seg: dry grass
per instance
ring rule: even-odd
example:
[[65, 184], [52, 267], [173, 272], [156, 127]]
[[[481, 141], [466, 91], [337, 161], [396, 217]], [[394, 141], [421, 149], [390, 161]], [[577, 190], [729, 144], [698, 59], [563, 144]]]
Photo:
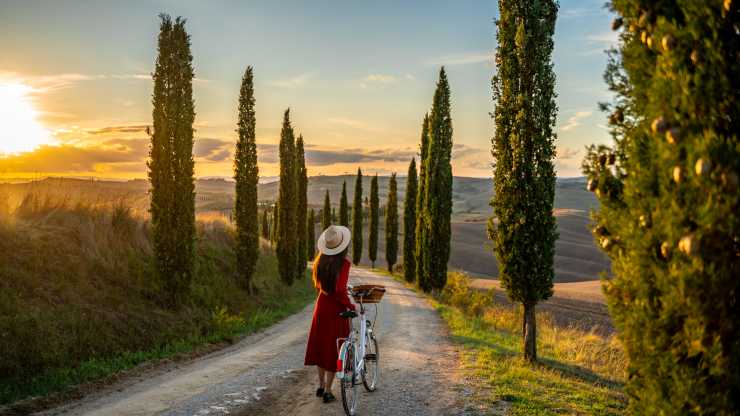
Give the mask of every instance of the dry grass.
[[199, 221], [196, 272], [191, 288], [190, 302], [175, 312], [161, 306], [158, 282], [154, 275], [150, 231], [146, 215], [129, 207], [125, 199], [110, 202], [65, 196], [60, 190], [53, 193], [33, 192], [20, 196], [0, 195], [0, 273], [0, 405], [33, 394], [43, 394], [127, 368], [143, 360], [173, 353], [200, 343], [229, 339], [267, 324], [305, 305], [314, 294], [307, 281], [288, 288], [279, 283], [275, 257], [265, 244], [258, 264], [255, 280], [260, 295], [250, 297], [234, 277], [233, 229], [221, 220]]

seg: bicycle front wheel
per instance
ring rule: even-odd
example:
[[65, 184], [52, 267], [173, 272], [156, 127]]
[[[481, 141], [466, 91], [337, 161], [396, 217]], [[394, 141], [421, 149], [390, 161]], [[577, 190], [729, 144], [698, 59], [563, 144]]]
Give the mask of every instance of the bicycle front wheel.
[[366, 353], [364, 361], [365, 368], [362, 374], [362, 380], [366, 390], [371, 393], [376, 390], [379, 379], [379, 353], [377, 340], [372, 335], [368, 337], [368, 341], [366, 345]]
[[341, 380], [341, 393], [343, 405], [346, 415], [351, 416], [355, 416], [359, 393], [358, 389], [359, 379], [355, 366], [355, 347], [351, 344], [346, 344], [346, 353], [343, 364], [343, 377]]

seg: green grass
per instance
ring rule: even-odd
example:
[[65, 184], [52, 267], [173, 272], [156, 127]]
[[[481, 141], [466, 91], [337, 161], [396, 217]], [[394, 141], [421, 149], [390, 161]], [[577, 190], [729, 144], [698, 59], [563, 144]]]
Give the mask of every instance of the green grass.
[[453, 341], [463, 347], [463, 362], [465, 374], [478, 382], [477, 398], [490, 408], [506, 409], [506, 415], [554, 415], [558, 414], [619, 415], [625, 412], [626, 402], [622, 390], [625, 374], [626, 360], [619, 342], [613, 337], [605, 338], [593, 333], [576, 329], [556, 327], [547, 314], [538, 313], [538, 364], [531, 364], [522, 359], [521, 307], [493, 304], [491, 295], [470, 289], [468, 278], [456, 273], [451, 273], [448, 285], [433, 304], [449, 327]]

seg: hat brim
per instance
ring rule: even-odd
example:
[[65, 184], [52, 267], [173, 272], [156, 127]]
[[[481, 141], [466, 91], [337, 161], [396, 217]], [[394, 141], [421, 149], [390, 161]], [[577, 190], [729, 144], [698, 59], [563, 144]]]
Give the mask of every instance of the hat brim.
[[340, 253], [344, 251], [348, 246], [350, 242], [351, 238], [351, 232], [346, 226], [333, 226], [340, 231], [342, 236], [342, 241], [337, 247], [333, 248], [328, 248], [326, 245], [325, 236], [325, 232], [322, 232], [317, 242], [317, 246], [320, 253], [326, 255], [335, 255]]

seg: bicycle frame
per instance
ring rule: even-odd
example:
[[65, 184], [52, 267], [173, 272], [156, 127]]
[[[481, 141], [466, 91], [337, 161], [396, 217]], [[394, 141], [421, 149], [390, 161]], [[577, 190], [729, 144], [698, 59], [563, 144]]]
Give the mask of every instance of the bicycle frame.
[[357, 318], [360, 322], [359, 331], [359, 340], [355, 340], [355, 333], [352, 323], [354, 319], [350, 321], [350, 333], [348, 337], [337, 339], [337, 347], [340, 341], [343, 341], [342, 346], [339, 353], [339, 357], [337, 365], [337, 378], [341, 380], [345, 377], [342, 364], [346, 359], [348, 345], [356, 345], [358, 349], [353, 357], [353, 363], [354, 374], [359, 376], [364, 369], [364, 364], [366, 348], [366, 339], [368, 332], [366, 316], [366, 312], [363, 303], [359, 302], [360, 312]]

